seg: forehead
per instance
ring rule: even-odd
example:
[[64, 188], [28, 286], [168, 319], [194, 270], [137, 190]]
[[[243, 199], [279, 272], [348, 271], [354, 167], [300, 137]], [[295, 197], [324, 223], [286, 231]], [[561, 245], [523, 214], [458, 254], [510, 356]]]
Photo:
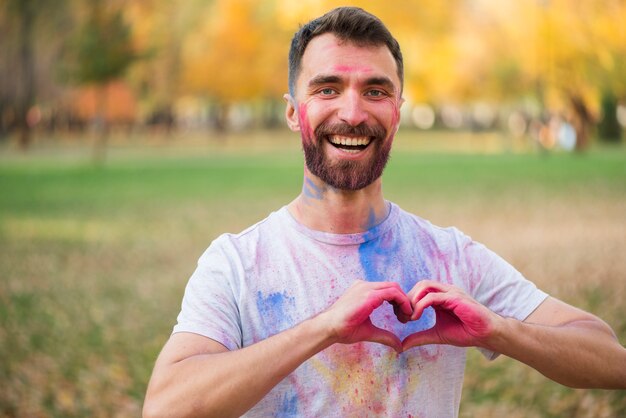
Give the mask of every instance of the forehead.
[[390, 78], [399, 89], [400, 81], [397, 72], [397, 66], [393, 56], [386, 45], [369, 45], [361, 46], [349, 41], [343, 41], [339, 39], [332, 33], [326, 33], [312, 39], [307, 46], [302, 58], [299, 82], [304, 82], [321, 74], [336, 74], [357, 75], [382, 76]]

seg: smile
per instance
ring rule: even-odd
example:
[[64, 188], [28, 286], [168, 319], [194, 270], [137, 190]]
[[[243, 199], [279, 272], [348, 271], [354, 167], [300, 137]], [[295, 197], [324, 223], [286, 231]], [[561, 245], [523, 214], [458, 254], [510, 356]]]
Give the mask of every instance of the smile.
[[353, 137], [338, 135], [329, 135], [328, 139], [331, 144], [336, 147], [351, 153], [356, 153], [363, 150], [368, 146], [371, 141], [370, 137], [364, 136], [357, 137]]

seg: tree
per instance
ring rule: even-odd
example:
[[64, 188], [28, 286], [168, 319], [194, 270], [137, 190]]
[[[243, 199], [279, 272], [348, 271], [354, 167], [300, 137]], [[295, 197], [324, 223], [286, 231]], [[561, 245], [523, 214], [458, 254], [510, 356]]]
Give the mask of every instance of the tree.
[[233, 1], [225, 0], [217, 0], [203, 12], [205, 17], [194, 33], [187, 37], [182, 49], [183, 75], [183, 92], [203, 94], [214, 103], [214, 121], [218, 129], [227, 127], [224, 118], [232, 104], [279, 97], [287, 90], [286, 54], [291, 32], [275, 24], [276, 10], [274, 1], [261, 2], [250, 0]]
[[[533, 96], [545, 110], [566, 116], [575, 127], [577, 134], [577, 150], [584, 150], [589, 145], [591, 128], [600, 118], [600, 102], [603, 95], [612, 94], [619, 98], [626, 94], [626, 80], [623, 76], [626, 70], [626, 33], [623, 29], [623, 22], [626, 17], [626, 5], [623, 1], [575, 2], [568, 0], [539, 0], [514, 2], [493, 2], [480, 6], [480, 19], [469, 20], [464, 31], [470, 37], [477, 37], [489, 53], [481, 56], [475, 52], [469, 54], [469, 62], [475, 63], [469, 72], [474, 74], [474, 89], [479, 88], [475, 93], [490, 95], [499, 99], [518, 100], [525, 96]], [[476, 74], [482, 74], [482, 80], [476, 80]]]
[[[4, 64], [14, 60], [17, 65], [0, 65], [0, 71], [2, 75], [2, 93], [0, 93], [0, 118], [6, 106], [14, 113], [15, 121], [19, 134], [18, 139], [20, 148], [25, 150], [29, 147], [32, 140], [32, 130], [28, 118], [29, 112], [34, 105], [38, 95], [37, 84], [37, 59], [42, 58], [37, 55], [36, 44], [43, 39], [44, 34], [37, 32], [52, 31], [56, 23], [61, 20], [65, 10], [65, 1], [37, 0], [6, 0], [3, 6], [4, 10], [0, 9], [0, 24], [3, 23], [0, 45], [3, 50], [3, 56]], [[50, 37], [48, 32], [45, 36]]]
[[95, 122], [99, 132], [94, 147], [94, 158], [97, 163], [104, 161], [108, 134], [108, 126], [105, 114], [107, 83], [121, 77], [130, 66], [138, 57], [132, 46], [130, 26], [124, 21], [121, 9], [111, 7], [110, 3], [108, 8], [102, 0], [93, 0], [89, 5], [88, 16], [73, 40], [71, 53], [72, 57], [69, 72], [74, 81], [80, 84], [91, 84], [96, 85], [99, 93], [97, 117]]

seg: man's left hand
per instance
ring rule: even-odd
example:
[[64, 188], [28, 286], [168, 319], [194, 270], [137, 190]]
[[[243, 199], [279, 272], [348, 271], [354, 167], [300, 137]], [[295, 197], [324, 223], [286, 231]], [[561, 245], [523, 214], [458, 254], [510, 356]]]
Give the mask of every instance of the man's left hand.
[[480, 304], [457, 287], [429, 280], [424, 280], [417, 283], [407, 295], [413, 307], [413, 313], [410, 318], [400, 318], [404, 323], [404, 319], [415, 320], [419, 318], [427, 307], [432, 307], [436, 315], [436, 323], [432, 328], [409, 335], [402, 343], [404, 350], [417, 346], [429, 344], [445, 344], [463, 347], [474, 346], [488, 348], [487, 340], [495, 333], [497, 321], [502, 318], [484, 306]]

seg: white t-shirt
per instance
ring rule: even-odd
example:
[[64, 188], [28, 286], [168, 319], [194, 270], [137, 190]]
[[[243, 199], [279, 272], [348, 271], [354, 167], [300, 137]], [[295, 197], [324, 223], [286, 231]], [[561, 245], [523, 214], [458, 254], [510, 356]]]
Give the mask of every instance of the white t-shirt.
[[[294, 326], [326, 309], [357, 279], [372, 281], [396, 281], [407, 293], [419, 280], [430, 279], [457, 286], [501, 316], [524, 320], [547, 296], [500, 257], [454, 228], [440, 228], [391, 204], [389, 215], [383, 222], [362, 234], [334, 234], [311, 230], [298, 223], [284, 207], [240, 234], [224, 234], [217, 238], [200, 258], [197, 269], [189, 280], [175, 332], [191, 332], [216, 340], [231, 350], [248, 346]], [[311, 358], [281, 382], [246, 415], [253, 417], [326, 417], [369, 416], [418, 417], [458, 417], [465, 362], [465, 349], [446, 345], [430, 345], [414, 348], [398, 355], [392, 348], [378, 344], [365, 342], [351, 345], [335, 344]], [[411, 333], [432, 327], [435, 313], [429, 307], [418, 321], [403, 325], [395, 317], [391, 305], [385, 304], [371, 314], [375, 325], [392, 331], [402, 339]]]

